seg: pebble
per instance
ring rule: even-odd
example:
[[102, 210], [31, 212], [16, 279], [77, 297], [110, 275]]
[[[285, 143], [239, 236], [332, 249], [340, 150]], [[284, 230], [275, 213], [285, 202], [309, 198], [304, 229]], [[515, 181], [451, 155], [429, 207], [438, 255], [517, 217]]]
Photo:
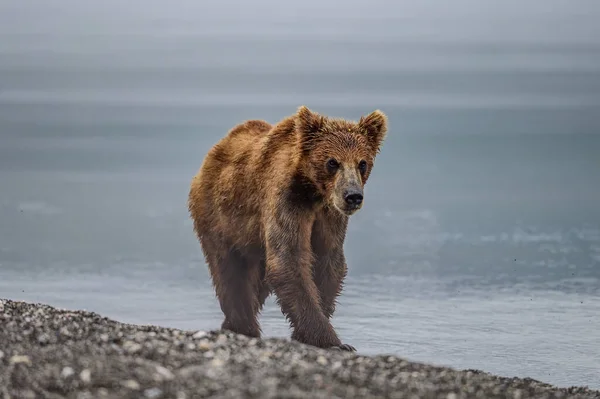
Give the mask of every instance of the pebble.
[[122, 380], [121, 385], [128, 389], [134, 390], [138, 390], [140, 389], [140, 385], [137, 381], [132, 379], [128, 379], [128, 380], [123, 381]]
[[195, 339], [200, 339], [206, 337], [208, 335], [207, 332], [203, 331], [197, 331], [192, 337]]
[[11, 357], [9, 361], [11, 364], [15, 364], [24, 363], [28, 365], [31, 365], [31, 362], [29, 357], [25, 355], [15, 355]]
[[197, 346], [198, 349], [205, 351], [210, 350], [213, 346], [210, 342], [206, 341], [201, 341]]
[[123, 344], [123, 349], [130, 354], [134, 354], [142, 350], [142, 345], [138, 343], [131, 341], [125, 341]]
[[224, 345], [228, 343], [228, 340], [226, 336], [224, 335], [220, 335], [217, 337], [216, 344], [219, 345]]
[[38, 337], [38, 342], [41, 344], [45, 344], [49, 342], [50, 340], [50, 338], [48, 334], [44, 333], [39, 336]]
[[30, 389], [25, 389], [19, 392], [19, 398], [22, 399], [36, 399], [37, 396], [35, 392]]
[[91, 371], [87, 369], [83, 369], [80, 373], [80, 375], [79, 376], [82, 382], [86, 383], [86, 384], [91, 382]]
[[162, 395], [162, 390], [161, 390], [158, 388], [149, 388], [151, 389], [146, 389], [144, 392], [144, 396], [147, 398], [152, 399], [156, 398]]
[[68, 328], [63, 326], [63, 327], [60, 328], [59, 333], [67, 337], [71, 337], [72, 335], [69, 330]]
[[66, 366], [68, 367], [64, 367], [61, 372], [61, 377], [65, 379], [73, 375], [74, 374], [74, 370], [70, 367]]
[[317, 358], [317, 363], [324, 366], [325, 365], [329, 364], [328, 363], [327, 359], [324, 356], [320, 355]]
[[159, 378], [154, 378], [160, 381], [165, 380], [171, 380], [176, 377], [175, 376], [170, 370], [162, 366], [156, 366], [156, 370], [158, 377]]

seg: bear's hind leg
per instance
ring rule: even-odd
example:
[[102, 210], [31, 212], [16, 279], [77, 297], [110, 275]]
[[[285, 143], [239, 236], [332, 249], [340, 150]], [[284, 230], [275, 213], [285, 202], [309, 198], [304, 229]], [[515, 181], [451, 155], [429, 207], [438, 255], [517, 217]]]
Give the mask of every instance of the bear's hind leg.
[[224, 257], [211, 265], [211, 273], [213, 277], [213, 283], [220, 306], [225, 318], [220, 328], [251, 337], [260, 337], [261, 331], [257, 318], [260, 307], [259, 301], [260, 271], [255, 262], [247, 262], [236, 249], [226, 252]]

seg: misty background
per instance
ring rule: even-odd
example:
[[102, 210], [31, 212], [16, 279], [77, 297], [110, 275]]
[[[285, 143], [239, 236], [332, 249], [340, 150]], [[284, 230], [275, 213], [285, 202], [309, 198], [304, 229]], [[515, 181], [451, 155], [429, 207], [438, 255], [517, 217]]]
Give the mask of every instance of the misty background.
[[[364, 354], [388, 353], [414, 360], [462, 368], [476, 368], [506, 376], [527, 376], [562, 386], [585, 385], [600, 389], [600, 5], [594, 0], [501, 1], [315, 1], [141, 1], [7, 0], [0, 2], [0, 297], [95, 311], [120, 321], [192, 329], [219, 329], [222, 318], [186, 208], [189, 183], [209, 149], [234, 125], [246, 119], [265, 119], [273, 124], [305, 104], [317, 112], [355, 120], [379, 107], [389, 116], [390, 131], [365, 191], [365, 206], [351, 221], [345, 247], [350, 273], [333, 322], [342, 338]], [[289, 328], [271, 297], [260, 319], [266, 336], [289, 337]]]

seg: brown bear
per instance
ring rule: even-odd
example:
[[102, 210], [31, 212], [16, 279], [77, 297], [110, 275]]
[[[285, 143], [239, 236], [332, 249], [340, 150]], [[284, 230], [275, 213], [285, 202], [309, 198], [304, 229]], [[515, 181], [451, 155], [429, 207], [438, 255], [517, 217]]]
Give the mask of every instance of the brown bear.
[[353, 346], [341, 343], [330, 321], [347, 272], [347, 267], [343, 248], [349, 217], [363, 206], [363, 188], [373, 169], [374, 161], [387, 132], [387, 117], [379, 109], [355, 122], [322, 116], [301, 105], [296, 113], [273, 125], [261, 120], [250, 120], [236, 126], [209, 151], [190, 187], [188, 206], [224, 317], [221, 328], [252, 337], [260, 337], [261, 329], [257, 318], [267, 297], [273, 292], [282, 311], [292, 326], [292, 340], [319, 347], [355, 351]]

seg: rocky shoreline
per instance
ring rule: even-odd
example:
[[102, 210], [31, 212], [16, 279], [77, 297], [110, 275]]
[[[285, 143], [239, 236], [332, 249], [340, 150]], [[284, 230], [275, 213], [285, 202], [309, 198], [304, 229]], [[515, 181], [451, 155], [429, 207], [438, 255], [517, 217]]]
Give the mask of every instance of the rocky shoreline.
[[154, 326], [143, 326], [120, 323], [91, 312], [61, 310], [45, 305], [0, 299], [0, 395], [4, 398], [170, 398], [343, 398], [358, 397], [381, 398], [600, 398], [600, 392], [581, 387], [559, 388], [530, 379], [504, 378], [473, 370], [462, 371], [411, 362], [392, 356], [361, 356], [346, 352], [322, 350], [281, 339], [256, 340], [222, 331], [184, 331]]

